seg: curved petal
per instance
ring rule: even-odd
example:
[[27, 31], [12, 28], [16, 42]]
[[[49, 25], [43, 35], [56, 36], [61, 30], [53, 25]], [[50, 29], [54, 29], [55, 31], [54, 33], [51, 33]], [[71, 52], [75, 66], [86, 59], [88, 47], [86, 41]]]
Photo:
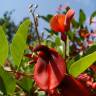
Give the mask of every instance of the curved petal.
[[69, 24], [75, 13], [76, 12], [72, 9], [69, 9], [65, 16], [65, 20], [64, 25], [65, 25]]
[[[58, 86], [63, 79], [65, 75], [66, 72], [65, 62], [64, 59], [58, 53], [56, 53], [53, 50], [51, 50], [53, 53], [51, 54], [52, 58], [50, 59], [50, 63], [49, 63], [49, 70], [50, 70], [50, 86], [49, 86], [50, 89], [52, 89]], [[54, 53], [54, 54], [53, 54]]]
[[59, 25], [58, 24], [60, 31], [60, 32], [64, 33], [66, 31], [64, 26], [65, 16], [64, 14], [59, 14], [57, 15], [58, 17], [58, 21], [57, 21]]
[[49, 48], [47, 46], [43, 45], [38, 45], [34, 48], [33, 49], [34, 52], [38, 51], [49, 52]]
[[85, 86], [84, 87], [82, 83], [71, 76], [65, 76], [62, 86], [62, 95], [65, 96], [90, 96], [89, 93], [89, 92]]
[[[48, 91], [50, 91], [57, 87], [61, 82], [63, 79], [65, 75], [64, 73], [66, 72], [65, 64], [64, 60], [56, 51], [50, 50], [50, 56], [47, 55], [43, 52], [40, 52], [39, 57], [36, 64], [35, 63], [34, 74], [34, 78], [38, 86], [42, 89]], [[40, 54], [42, 53], [42, 55]]]
[[45, 60], [41, 57], [39, 57], [36, 64], [35, 63], [34, 72], [34, 78], [37, 84], [40, 88], [44, 90], [48, 90], [48, 86], [49, 82], [48, 81], [49, 75], [47, 69], [48, 71], [48, 63], [45, 61], [47, 60]]
[[55, 32], [59, 32], [63, 33], [68, 31], [70, 27], [70, 24], [71, 20], [73, 17], [75, 13], [73, 9], [69, 9], [69, 11], [65, 14], [67, 15], [63, 14], [58, 14], [52, 17], [52, 20], [51, 18], [50, 23], [51, 29], [55, 31]]
[[65, 15], [63, 14], [60, 14], [53, 16], [50, 22], [51, 29], [55, 31], [56, 32], [64, 32], [64, 25]]

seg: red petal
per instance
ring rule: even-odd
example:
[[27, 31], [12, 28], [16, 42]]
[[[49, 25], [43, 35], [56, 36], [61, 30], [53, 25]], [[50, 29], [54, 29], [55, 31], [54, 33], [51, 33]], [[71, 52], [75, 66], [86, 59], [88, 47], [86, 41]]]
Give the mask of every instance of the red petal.
[[65, 15], [63, 14], [58, 14], [57, 17], [58, 15], [58, 20], [57, 21], [59, 25], [58, 24], [59, 28], [59, 32], [60, 32], [64, 33], [65, 31], [64, 23], [65, 21]]
[[89, 93], [86, 87], [82, 85], [82, 83], [74, 78], [70, 76], [65, 76], [62, 86], [62, 95], [65, 96], [89, 96]]
[[65, 16], [65, 20], [64, 24], [67, 25], [69, 24], [75, 13], [76, 12], [72, 9], [69, 9]]
[[[42, 52], [43, 54], [39, 57], [36, 64], [35, 63], [34, 74], [34, 78], [38, 86], [42, 89], [46, 91], [50, 91], [58, 86], [64, 77], [65, 76], [64, 73], [66, 72], [65, 63], [62, 57], [55, 51], [52, 50], [54, 49], [50, 50], [50, 53], [51, 55], [47, 57], [48, 56], [44, 54], [44, 52]], [[49, 58], [50, 57], [52, 58]]]
[[53, 16], [50, 22], [50, 25], [53, 31], [54, 30], [56, 32], [64, 32], [64, 25], [65, 15], [63, 14], [59, 14], [54, 16]]
[[65, 16], [65, 14], [58, 14], [52, 17], [51, 21], [50, 22], [51, 29], [55, 31], [56, 32], [62, 32], [63, 33], [68, 31], [70, 27], [70, 24], [71, 20], [73, 17], [75, 13], [74, 10], [70, 9]]
[[96, 96], [96, 93], [92, 94], [89, 96]]
[[33, 49], [34, 52], [37, 51], [49, 52], [49, 48], [47, 46], [43, 45], [38, 45], [34, 48]]

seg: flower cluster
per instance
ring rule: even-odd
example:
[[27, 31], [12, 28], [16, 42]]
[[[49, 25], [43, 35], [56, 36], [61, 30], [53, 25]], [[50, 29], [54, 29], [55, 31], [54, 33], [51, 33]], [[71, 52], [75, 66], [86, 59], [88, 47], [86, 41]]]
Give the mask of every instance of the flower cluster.
[[[34, 79], [36, 84], [40, 89], [41, 90], [45, 91], [45, 93], [49, 96], [95, 96], [96, 94], [91, 94], [90, 89], [96, 89], [96, 83], [94, 82], [94, 78], [93, 78], [86, 73], [82, 74], [77, 78], [74, 77], [69, 74], [67, 70], [67, 62], [66, 57], [64, 58], [57, 52], [55, 48], [50, 48], [45, 45], [40, 44], [33, 48], [31, 48], [32, 53], [33, 52], [36, 53], [35, 59], [32, 55], [33, 54], [25, 55], [28, 57], [32, 59], [31, 64], [34, 60], [35, 61], [34, 72]], [[67, 38], [67, 33], [70, 29], [70, 25], [72, 20], [75, 13], [73, 9], [69, 9], [66, 13], [67, 14], [58, 14], [52, 17], [50, 21], [50, 26], [51, 28], [55, 33], [60, 32], [61, 34], [61, 38], [65, 43]], [[84, 29], [80, 29], [79, 31], [79, 35], [83, 38], [89, 38], [90, 34]], [[85, 47], [82, 47], [78, 52], [84, 50]], [[76, 53], [77, 48], [73, 48], [75, 51]], [[75, 45], [75, 44], [76, 43], [72, 44]], [[79, 45], [81, 44], [82, 45], [80, 42]], [[66, 45], [65, 46], [66, 48]]]

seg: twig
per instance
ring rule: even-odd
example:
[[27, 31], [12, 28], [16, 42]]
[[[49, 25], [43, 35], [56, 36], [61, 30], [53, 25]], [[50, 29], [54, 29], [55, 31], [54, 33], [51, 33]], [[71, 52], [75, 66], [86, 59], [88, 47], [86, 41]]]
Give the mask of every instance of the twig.
[[29, 78], [33, 79], [33, 76], [35, 75], [31, 74], [26, 73], [28, 74], [25, 73], [13, 70], [10, 71], [6, 70], [4, 70], [11, 73], [20, 74], [21, 76], [25, 76]]
[[[38, 16], [35, 16], [35, 12], [38, 6], [36, 5], [31, 4], [29, 7], [29, 10], [32, 15], [34, 22], [34, 28], [36, 32], [39, 44], [40, 44], [40, 38], [38, 28]], [[33, 10], [32, 8], [35, 6], [35, 8]]]
[[39, 44], [40, 44], [40, 38], [38, 30], [37, 26], [38, 28], [38, 18], [36, 17], [35, 16], [33, 12], [32, 15], [34, 20], [34, 24], [35, 30], [36, 31]]

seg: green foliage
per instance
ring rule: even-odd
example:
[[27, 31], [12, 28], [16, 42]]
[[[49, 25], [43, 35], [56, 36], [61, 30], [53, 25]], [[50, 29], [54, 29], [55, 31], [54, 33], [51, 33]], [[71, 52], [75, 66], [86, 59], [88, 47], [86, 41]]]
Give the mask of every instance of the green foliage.
[[76, 77], [86, 70], [86, 69], [92, 65], [96, 60], [96, 52], [94, 52], [86, 56], [81, 58], [72, 64], [69, 69], [69, 73], [75, 77]]
[[69, 43], [70, 41], [68, 36], [67, 35], [66, 46], [66, 56], [69, 56], [69, 50], [70, 52], [69, 47], [70, 47]]
[[12, 41], [11, 48], [11, 52], [15, 65], [19, 66], [23, 55], [24, 51], [26, 47], [26, 41], [29, 28], [29, 26], [31, 23], [29, 19], [26, 19], [20, 26], [18, 29], [18, 30], [14, 37]]
[[3, 65], [4, 64], [6, 59], [8, 55], [8, 42], [5, 34], [1, 26], [0, 27], [0, 65]]
[[16, 31], [17, 29], [17, 24], [16, 26], [15, 21], [14, 23], [12, 19], [11, 18], [12, 13], [13, 15], [14, 10], [10, 11], [12, 12], [5, 12], [2, 18], [0, 18], [0, 25], [3, 27], [4, 31], [6, 34], [9, 42], [11, 42], [13, 35]]
[[33, 80], [30, 78], [25, 77], [23, 78], [17, 82], [18, 84], [24, 91], [29, 92], [31, 91], [33, 83]]
[[[0, 71], [0, 77], [3, 83], [2, 86], [0, 83], [0, 87], [1, 91], [3, 91], [4, 94], [8, 95], [13, 96], [13, 94], [15, 90], [16, 84], [15, 80], [8, 72], [4, 71], [4, 70], [1, 66]], [[1, 80], [0, 82], [1, 84]]]
[[79, 27], [79, 23], [74, 19], [72, 19], [72, 25], [74, 28], [78, 28]]
[[[0, 92], [1, 90], [3, 96], [3, 94], [7, 94], [6, 91], [4, 84], [4, 83], [1, 77], [0, 78]], [[0, 95], [1, 96], [1, 92]]]
[[46, 16], [39, 16], [47, 22], [49, 22], [53, 15], [49, 14]]
[[86, 16], [83, 10], [81, 9], [80, 8], [79, 17], [79, 23], [81, 27], [84, 23], [86, 19]]
[[96, 11], [95, 11], [91, 14], [90, 19], [90, 25], [92, 22], [91, 23], [92, 19], [96, 16]]
[[96, 51], [96, 45], [94, 45], [92, 46], [86, 50], [85, 56], [86, 55], [90, 54], [95, 51]]
[[[33, 47], [34, 49], [38, 42], [37, 40], [37, 36], [35, 30], [31, 24], [30, 20], [28, 19], [24, 20], [18, 29], [17, 33], [16, 30], [17, 29], [14, 23], [15, 22], [11, 22], [10, 15], [5, 14], [4, 17], [5, 18], [0, 18], [0, 25], [2, 25], [2, 27], [0, 27], [0, 66], [1, 64], [0, 71], [0, 91], [4, 93], [3, 95], [14, 96], [15, 91], [16, 93], [16, 95], [20, 96], [20, 94], [24, 93], [24, 96], [26, 95], [39, 96], [45, 96], [45, 93], [47, 93], [43, 91], [39, 91], [38, 85], [37, 87], [36, 84], [33, 79], [32, 80], [34, 73], [33, 74], [34, 68], [34, 63], [36, 63], [38, 55], [38, 52], [34, 53], [30, 50], [25, 47], [29, 46], [26, 44], [32, 44], [32, 49]], [[86, 20], [86, 16], [83, 10], [81, 9], [80, 8], [79, 16], [79, 20], [73, 19], [72, 20], [72, 26], [69, 31], [65, 33], [67, 38], [65, 41], [62, 40], [60, 34], [61, 36], [61, 33], [55, 32], [53, 30], [46, 28], [45, 29], [47, 32], [47, 34], [43, 39], [43, 35], [41, 38], [40, 36], [41, 41], [41, 45], [42, 44], [49, 47], [50, 48], [54, 48], [65, 60], [68, 72], [70, 72], [67, 74], [73, 75], [75, 78], [83, 72], [86, 73], [88, 73], [88, 69], [92, 70], [89, 68], [96, 60], [96, 45], [89, 47], [91, 45], [85, 45], [85, 43], [89, 43], [90, 39], [86, 34], [90, 32], [84, 25]], [[46, 16], [39, 16], [48, 23], [49, 23], [51, 18], [54, 15], [49, 14]], [[7, 64], [8, 68], [11, 68], [11, 71], [14, 76], [13, 76], [8, 72], [3, 69]], [[9, 51], [8, 44], [8, 40], [10, 43], [10, 39], [13, 37], [12, 43], [10, 47], [10, 52], [7, 51]], [[91, 16], [90, 18], [90, 22], [96, 15], [96, 11], [94, 11]], [[23, 56], [25, 54], [30, 55], [30, 57], [32, 53], [32, 58], [27, 58]], [[5, 66], [2, 67], [8, 57], [8, 61], [5, 65]], [[13, 38], [14, 31], [16, 33]], [[20, 70], [21, 74], [17, 74]], [[19, 88], [16, 87], [16, 83], [19, 87]], [[44, 32], [44, 36], [46, 34], [46, 32]], [[80, 36], [83, 34], [84, 37]], [[63, 12], [62, 14], [67, 14]], [[81, 56], [80, 53], [80, 52], [82, 52]], [[32, 62], [32, 65], [29, 63]], [[29, 30], [30, 28], [31, 26], [31, 30]], [[32, 39], [32, 42], [30, 43], [30, 42]], [[19, 78], [15, 78], [15, 76], [17, 77]], [[31, 77], [32, 75], [32, 78], [29, 78]], [[82, 34], [79, 33], [81, 32]], [[7, 34], [7, 39], [6, 37]], [[18, 66], [18, 71], [17, 69]], [[24, 74], [27, 73], [29, 74]], [[8, 29], [8, 33], [7, 31]], [[6, 36], [5, 34], [6, 32]], [[10, 62], [9, 60], [10, 58]]]
[[80, 55], [76, 55], [78, 56], [74, 57], [67, 62], [67, 69], [69, 70], [71, 65], [75, 62], [80, 59]]
[[61, 45], [61, 41], [59, 37], [57, 35], [55, 41], [55, 42], [57, 46], [60, 46]]

